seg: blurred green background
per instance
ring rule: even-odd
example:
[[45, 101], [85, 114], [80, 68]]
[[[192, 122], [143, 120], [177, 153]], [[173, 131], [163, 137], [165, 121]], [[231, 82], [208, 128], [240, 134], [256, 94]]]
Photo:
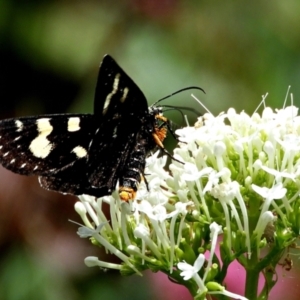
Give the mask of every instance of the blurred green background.
[[[206, 95], [194, 90], [195, 95], [215, 114], [233, 107], [238, 111], [244, 110], [251, 114], [260, 102], [262, 95], [268, 92], [267, 104], [275, 108], [282, 107], [288, 86], [291, 85], [295, 104], [300, 106], [300, 2], [295, 0], [279, 1], [188, 1], [178, 0], [68, 1], [38, 0], [32, 1], [0, 0], [0, 118], [48, 113], [79, 112], [92, 112], [93, 96], [99, 64], [104, 54], [110, 53], [138, 85], [147, 97], [149, 104], [183, 87], [194, 85], [200, 86], [206, 91]], [[0, 300], [23, 299], [133, 299], [191, 299], [184, 289], [177, 289], [176, 285], [168, 282], [166, 277], [148, 273], [142, 278], [137, 277], [123, 278], [117, 273], [88, 269], [83, 263], [84, 257], [95, 254], [103, 258], [104, 254], [76, 236], [76, 228], [68, 219], [80, 221], [73, 211], [75, 198], [45, 191], [38, 187], [37, 178], [28, 178], [16, 175], [0, 167]], [[299, 299], [299, 274], [295, 270], [300, 268], [295, 256], [293, 271], [279, 270], [280, 287], [272, 295], [272, 299]], [[191, 106], [202, 112], [202, 108], [192, 99], [188, 91], [166, 100], [165, 104]], [[183, 126], [183, 121], [175, 112], [166, 116]]]

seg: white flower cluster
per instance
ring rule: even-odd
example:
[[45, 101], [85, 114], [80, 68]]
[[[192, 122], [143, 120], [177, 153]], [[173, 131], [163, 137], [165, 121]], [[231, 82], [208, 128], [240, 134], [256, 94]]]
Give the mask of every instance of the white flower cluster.
[[[273, 223], [278, 217], [287, 229], [289, 223], [288, 216], [295, 211], [294, 204], [299, 202], [300, 182], [300, 120], [297, 107], [291, 106], [274, 112], [271, 108], [265, 108], [261, 117], [257, 112], [250, 116], [243, 112], [238, 114], [232, 109], [216, 117], [209, 114], [200, 117], [194, 127], [187, 127], [176, 131], [180, 141], [179, 146], [174, 151], [174, 156], [178, 161], [173, 161], [170, 166], [171, 173], [165, 172], [166, 157], [158, 157], [158, 152], [148, 158], [145, 173], [149, 189], [141, 183], [136, 199], [131, 205], [120, 202], [117, 194], [99, 199], [86, 196], [79, 197], [80, 201], [75, 206], [85, 225], [79, 231], [80, 237], [91, 237], [95, 243], [104, 246], [106, 250], [116, 255], [132, 270], [138, 273], [146, 267], [156, 271], [160, 270], [171, 275], [180, 270], [185, 280], [193, 279], [197, 284], [200, 293], [207, 293], [206, 280], [211, 277], [212, 260], [215, 253], [217, 237], [222, 228], [227, 232], [222, 244], [230, 257], [239, 251], [249, 259], [254, 251], [259, 258], [261, 248], [268, 244], [263, 242], [267, 226]], [[122, 270], [121, 266], [100, 261], [94, 257], [87, 257], [86, 265], [118, 269]], [[209, 258], [201, 279], [198, 273], [205, 259], [203, 253], [209, 249]], [[211, 233], [209, 244], [204, 244], [196, 233], [199, 228], [203, 239], [205, 234]], [[103, 212], [103, 206], [108, 204], [110, 213], [109, 221]], [[220, 288], [219, 293], [230, 293]], [[123, 273], [131, 273], [123, 269]]]
[[[143, 181], [137, 193], [136, 201], [132, 203], [121, 202], [117, 194], [97, 199], [85, 195], [79, 196], [80, 202], [76, 202], [75, 209], [80, 215], [86, 227], [80, 228], [79, 235], [82, 237], [87, 237], [86, 232], [109, 251], [117, 256], [134, 270], [139, 273], [130, 261], [130, 257], [141, 258], [140, 264], [147, 262], [153, 264], [157, 261], [159, 265], [163, 263], [164, 268], [168, 268], [170, 273], [173, 272], [175, 251], [181, 240], [181, 232], [184, 225], [184, 220], [192, 201], [178, 202], [170, 203], [170, 197], [174, 197], [174, 194], [170, 191], [166, 181], [171, 178], [170, 174], [164, 170], [167, 157], [158, 157], [158, 151], [147, 159], [147, 166], [145, 172], [147, 174], [148, 189]], [[103, 205], [108, 204], [110, 213], [109, 219], [103, 214]], [[175, 227], [178, 222], [179, 219], [179, 234], [175, 236]], [[100, 267], [104, 267], [103, 261]], [[89, 263], [92, 258], [88, 258]], [[96, 262], [93, 257], [92, 261]]]
[[[236, 222], [235, 226], [246, 235], [246, 244], [249, 256], [251, 252], [248, 213], [251, 209], [258, 211], [258, 219], [255, 232], [259, 241], [267, 225], [275, 219], [273, 211], [285, 222], [285, 214], [292, 212], [291, 203], [299, 199], [300, 183], [299, 177], [300, 171], [300, 118], [298, 114], [298, 108], [291, 106], [274, 112], [271, 108], [266, 107], [261, 116], [257, 113], [250, 116], [243, 112], [238, 115], [234, 109], [229, 109], [227, 113], [217, 117], [207, 114], [200, 118], [195, 126], [181, 129], [176, 132], [183, 143], [174, 152], [174, 157], [185, 162], [184, 166], [175, 162], [170, 167], [174, 178], [181, 180], [178, 188], [181, 192], [188, 191], [196, 206], [206, 217], [209, 222], [213, 221], [212, 208], [208, 209], [207, 199], [210, 195], [221, 205], [225, 218], [224, 226], [230, 231], [233, 218]], [[281, 199], [279, 205], [273, 200]], [[231, 250], [231, 242], [229, 238], [228, 246]], [[287, 197], [287, 186], [290, 192]]]

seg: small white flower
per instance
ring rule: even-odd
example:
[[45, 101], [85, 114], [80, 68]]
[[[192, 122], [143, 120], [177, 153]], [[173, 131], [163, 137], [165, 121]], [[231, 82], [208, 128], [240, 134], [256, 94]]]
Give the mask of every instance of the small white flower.
[[202, 254], [200, 254], [194, 263], [193, 266], [185, 262], [180, 262], [177, 264], [178, 270], [179, 268], [182, 272], [180, 274], [183, 278], [185, 280], [189, 280], [199, 272], [203, 265], [205, 260], [205, 256]]
[[204, 282], [206, 278], [211, 267], [213, 262], [212, 261], [215, 254], [215, 252], [217, 244], [217, 240], [218, 236], [222, 231], [222, 226], [219, 225], [215, 222], [214, 222], [210, 224], [210, 237], [211, 241], [210, 256], [207, 265], [206, 270], [203, 277]]
[[267, 211], [263, 213], [259, 219], [256, 227], [254, 231], [257, 235], [257, 241], [259, 242], [263, 234], [265, 229], [269, 223], [272, 223], [275, 219], [275, 217], [272, 212], [268, 211]]
[[86, 257], [84, 261], [87, 267], [93, 267], [97, 266], [104, 269], [112, 269], [119, 270], [121, 269], [121, 265], [119, 264], [110, 263], [99, 260], [98, 258], [93, 256], [88, 256], [90, 257]]
[[204, 176], [208, 175], [213, 169], [209, 167], [205, 168], [200, 171], [197, 169], [196, 165], [188, 162], [184, 164], [184, 172], [182, 175], [182, 179], [186, 181], [195, 181]]
[[179, 262], [177, 265], [178, 269], [182, 271], [180, 274], [183, 278], [184, 280], [188, 280], [192, 278], [196, 283], [198, 286], [198, 293], [200, 294], [206, 292], [207, 290], [205, 286], [203, 281], [198, 274], [203, 265], [205, 260], [205, 256], [203, 254], [199, 254], [198, 258], [196, 260], [193, 265], [193, 266], [185, 262]]
[[230, 299], [246, 300], [250, 300], [249, 299], [245, 297], [228, 291], [224, 289], [225, 290], [219, 291], [212, 291], [208, 294], [213, 295], [219, 295], [217, 294], [223, 295], [229, 298]]
[[268, 210], [273, 200], [280, 199], [282, 199], [285, 195], [288, 189], [284, 188], [283, 189], [283, 185], [280, 181], [270, 188], [264, 187], [260, 187], [254, 184], [251, 185], [253, 190], [266, 200], [265, 201], [261, 210], [261, 215]]

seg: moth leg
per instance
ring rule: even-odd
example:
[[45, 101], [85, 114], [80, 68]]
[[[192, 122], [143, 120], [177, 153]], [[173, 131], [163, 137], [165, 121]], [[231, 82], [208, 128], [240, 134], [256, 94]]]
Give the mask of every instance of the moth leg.
[[165, 128], [166, 125], [167, 129], [171, 134], [176, 141], [178, 141], [178, 136], [177, 138], [171, 126], [171, 124], [170, 120], [165, 117], [161, 115], [157, 114], [156, 116], [155, 114], [155, 118], [161, 121], [162, 121], [162, 122], [158, 128], [158, 129]]
[[182, 164], [183, 164], [185, 163], [175, 158], [164, 148], [160, 148], [163, 152], [165, 154], [171, 158], [173, 160], [178, 162]]
[[162, 142], [163, 142], [166, 137], [167, 132], [167, 128], [163, 127], [162, 128], [156, 127], [155, 128], [155, 129], [153, 133], [152, 134], [154, 140], [157, 146], [161, 147], [159, 148], [164, 148], [164, 146]]
[[155, 132], [152, 133], [152, 134], [154, 141], [159, 148], [167, 155], [172, 159], [180, 163], [183, 163], [172, 156], [164, 147], [163, 143], [162, 143], [166, 136], [167, 130], [167, 128], [165, 127], [155, 127]]
[[150, 190], [149, 189], [149, 185], [147, 180], [145, 176], [147, 174], [143, 174], [142, 176], [142, 180], [145, 182], [148, 193]]

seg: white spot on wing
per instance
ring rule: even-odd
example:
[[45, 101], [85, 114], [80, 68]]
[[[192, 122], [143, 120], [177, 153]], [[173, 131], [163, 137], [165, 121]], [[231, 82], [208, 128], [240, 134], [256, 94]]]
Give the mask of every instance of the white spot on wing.
[[81, 146], [76, 146], [71, 152], [75, 153], [75, 155], [79, 158], [85, 157], [87, 154], [87, 153], [86, 149]]
[[78, 117], [70, 117], [68, 120], [68, 126], [67, 130], [70, 132], [72, 132], [80, 130], [80, 118]]
[[10, 164], [14, 163], [15, 161], [15, 159], [12, 159], [10, 162]]
[[23, 130], [23, 124], [20, 120], [16, 120], [15, 122], [16, 128], [17, 126], [17, 131], [20, 132]]
[[113, 138], [115, 138], [117, 137], [117, 131], [118, 127], [116, 126], [113, 131], [113, 136], [112, 134]]
[[108, 94], [105, 100], [104, 106], [103, 108], [103, 112], [101, 113], [105, 114], [112, 98], [114, 94], [118, 91], [118, 87], [119, 83], [120, 75], [121, 74], [117, 73], [114, 79], [113, 88], [112, 92]]
[[126, 99], [127, 95], [129, 91], [130, 90], [126, 87], [125, 86], [122, 97], [120, 98], [120, 102], [123, 103]]
[[20, 168], [24, 168], [26, 165], [26, 163], [23, 163], [20, 167]]
[[36, 123], [39, 135], [33, 140], [29, 146], [29, 149], [35, 157], [42, 158], [43, 158], [47, 157], [50, 153], [52, 149], [52, 145], [48, 139], [47, 140], [47, 136], [51, 134], [53, 127], [50, 123], [50, 119], [48, 118], [47, 118], [36, 119]]
[[20, 139], [22, 137], [20, 136], [17, 137], [13, 140], [16, 141]]

